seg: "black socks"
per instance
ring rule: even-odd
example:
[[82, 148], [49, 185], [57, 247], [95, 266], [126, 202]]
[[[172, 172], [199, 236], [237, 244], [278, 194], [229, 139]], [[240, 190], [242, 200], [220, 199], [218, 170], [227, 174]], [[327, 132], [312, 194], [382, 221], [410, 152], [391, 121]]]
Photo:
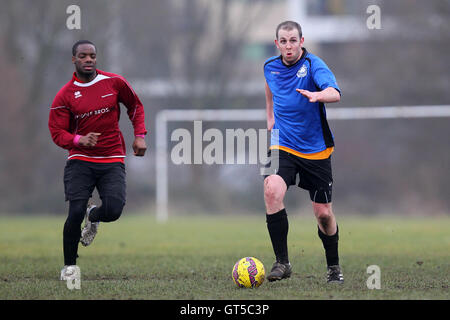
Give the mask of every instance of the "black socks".
[[[266, 222], [275, 255], [278, 262], [285, 264], [289, 262], [287, 243], [287, 238], [289, 226], [286, 210], [284, 208], [278, 212], [270, 215], [266, 213]], [[318, 234], [323, 244], [325, 251], [327, 266], [339, 265], [338, 245], [339, 235], [339, 229], [337, 225], [336, 233], [330, 236], [325, 234], [318, 228]]]
[[339, 263], [338, 246], [339, 234], [339, 230], [337, 224], [336, 226], [337, 230], [335, 234], [330, 236], [325, 234], [321, 231], [319, 227], [318, 228], [318, 234], [320, 238], [322, 241], [325, 252], [327, 264], [328, 267], [334, 265], [338, 265]]
[[287, 238], [289, 226], [286, 211], [287, 210], [283, 209], [278, 212], [273, 214], [266, 214], [266, 218], [267, 226], [271, 240], [273, 248], [277, 261], [284, 264], [289, 263], [288, 254], [287, 242]]

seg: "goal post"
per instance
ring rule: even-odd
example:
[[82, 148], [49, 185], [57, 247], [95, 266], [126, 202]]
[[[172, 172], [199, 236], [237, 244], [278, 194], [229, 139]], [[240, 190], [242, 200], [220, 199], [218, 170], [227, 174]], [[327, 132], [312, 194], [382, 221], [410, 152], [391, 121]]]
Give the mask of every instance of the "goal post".
[[[242, 122], [247, 121], [266, 121], [266, 114], [265, 109], [165, 109], [157, 113], [155, 120], [156, 156], [156, 220], [159, 222], [166, 222], [169, 216], [168, 207], [169, 196], [168, 193], [168, 160], [168, 122], [173, 121], [238, 121]], [[420, 106], [394, 106], [338, 108], [327, 108], [327, 120], [346, 120], [371, 119], [423, 118], [442, 117], [450, 117], [450, 105], [424, 105]]]

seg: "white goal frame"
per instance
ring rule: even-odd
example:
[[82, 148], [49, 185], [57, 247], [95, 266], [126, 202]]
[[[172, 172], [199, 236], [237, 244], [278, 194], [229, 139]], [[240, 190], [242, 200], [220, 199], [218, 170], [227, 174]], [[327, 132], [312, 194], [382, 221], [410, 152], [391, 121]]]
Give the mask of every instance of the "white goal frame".
[[[159, 222], [166, 222], [169, 216], [168, 207], [168, 144], [167, 125], [169, 121], [194, 121], [198, 120], [205, 121], [266, 121], [266, 111], [262, 109], [165, 109], [157, 113], [155, 120], [156, 156], [156, 220]], [[418, 118], [443, 117], [450, 117], [450, 105], [423, 105], [421, 106], [391, 106], [377, 107], [327, 108], [327, 120], [377, 119]]]

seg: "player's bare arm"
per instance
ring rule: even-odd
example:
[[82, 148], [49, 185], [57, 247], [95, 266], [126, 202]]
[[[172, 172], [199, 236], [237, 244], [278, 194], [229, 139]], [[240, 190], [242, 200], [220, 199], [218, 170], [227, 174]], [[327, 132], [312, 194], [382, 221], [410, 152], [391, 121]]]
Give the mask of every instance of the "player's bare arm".
[[267, 125], [268, 130], [271, 130], [273, 127], [275, 122], [274, 118], [273, 107], [273, 96], [271, 91], [266, 81], [265, 83], [265, 93], [266, 105]]
[[147, 148], [146, 145], [144, 138], [136, 136], [134, 141], [132, 147], [134, 151], [134, 155], [137, 156], [144, 156]]
[[329, 87], [321, 91], [315, 92], [313, 92], [302, 89], [297, 89], [295, 90], [310, 100], [308, 101], [313, 103], [316, 102], [330, 103], [339, 102], [340, 100], [340, 94], [335, 88]]

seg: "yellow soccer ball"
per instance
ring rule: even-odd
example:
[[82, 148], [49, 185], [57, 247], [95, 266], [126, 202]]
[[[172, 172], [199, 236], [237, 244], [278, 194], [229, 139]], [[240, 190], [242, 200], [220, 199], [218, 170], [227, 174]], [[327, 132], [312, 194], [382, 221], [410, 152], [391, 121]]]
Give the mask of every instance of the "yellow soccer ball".
[[239, 260], [233, 267], [232, 276], [235, 283], [238, 287], [255, 288], [260, 286], [264, 282], [265, 276], [265, 270], [263, 264], [257, 259], [253, 257], [246, 257]]

